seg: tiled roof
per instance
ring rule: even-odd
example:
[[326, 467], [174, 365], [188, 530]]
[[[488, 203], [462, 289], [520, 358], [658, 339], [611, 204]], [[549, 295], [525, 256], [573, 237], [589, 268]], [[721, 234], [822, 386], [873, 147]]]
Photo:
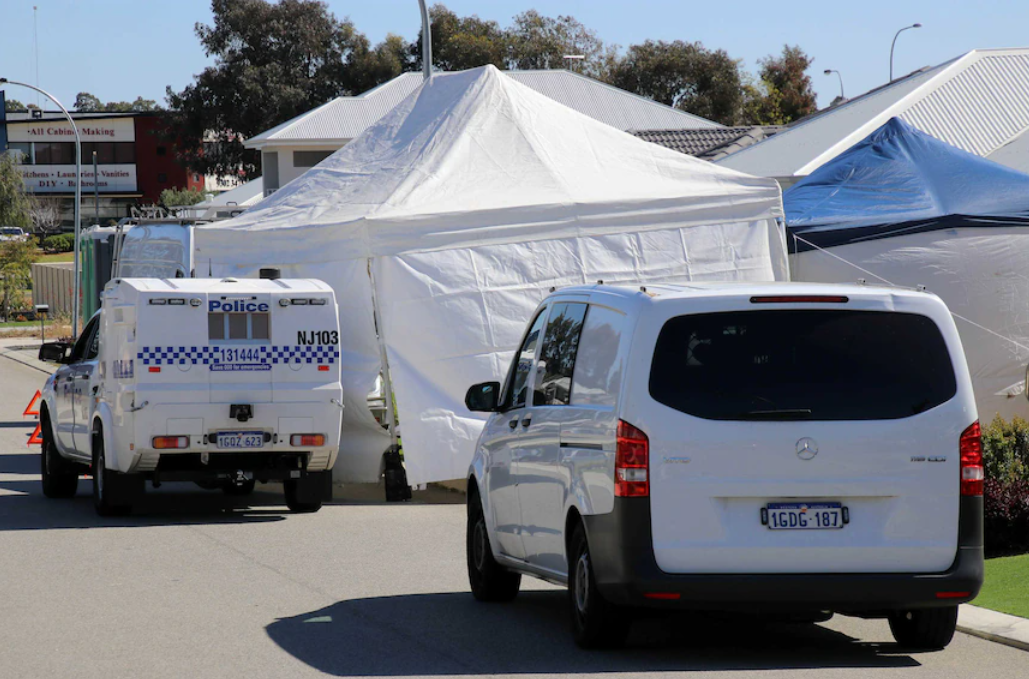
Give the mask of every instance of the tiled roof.
[[733, 127], [668, 130], [633, 130], [632, 133], [639, 138], [686, 154], [710, 160], [720, 157], [761, 140], [785, 128], [777, 126], [741, 126]]
[[1029, 48], [976, 50], [932, 68], [919, 71], [792, 125], [784, 132], [723, 159], [718, 162], [733, 169], [763, 176], [783, 177], [807, 175], [869, 135], [892, 117], [898, 117], [938, 139], [980, 156], [989, 156], [1020, 137], [1029, 127]]
[[[722, 129], [718, 123], [687, 113], [567, 70], [546, 70], [542, 71], [504, 71], [505, 75], [513, 78], [550, 98], [593, 118], [622, 130], [639, 129]], [[351, 139], [376, 122], [418, 88], [422, 81], [422, 73], [405, 73], [394, 79], [358, 96], [340, 97], [250, 139], [246, 143], [247, 147], [258, 148], [271, 144], [338, 143]]]

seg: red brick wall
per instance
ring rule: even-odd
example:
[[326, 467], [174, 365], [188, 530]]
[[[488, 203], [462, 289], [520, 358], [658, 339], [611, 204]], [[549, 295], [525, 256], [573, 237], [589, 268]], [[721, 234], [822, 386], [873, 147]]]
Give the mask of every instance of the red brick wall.
[[[176, 162], [175, 157], [174, 145], [163, 140], [159, 134], [161, 125], [159, 116], [144, 115], [135, 117], [136, 157], [136, 165], [138, 190], [143, 193], [142, 202], [147, 203], [157, 203], [163, 190], [173, 188], [177, 189], [192, 188], [204, 190], [204, 177], [187, 170]], [[163, 149], [164, 155], [158, 154]]]

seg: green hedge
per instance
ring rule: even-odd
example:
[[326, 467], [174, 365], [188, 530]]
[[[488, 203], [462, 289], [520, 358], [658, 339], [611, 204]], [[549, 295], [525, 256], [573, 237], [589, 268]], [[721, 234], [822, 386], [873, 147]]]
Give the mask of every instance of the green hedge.
[[1019, 553], [1029, 551], [1029, 422], [1016, 416], [1010, 423], [998, 417], [983, 429], [983, 459], [986, 478], [984, 495], [986, 552], [991, 556]]
[[44, 251], [48, 253], [60, 253], [73, 251], [74, 247], [74, 234], [60, 234], [58, 235], [50, 236], [44, 239], [42, 245]]

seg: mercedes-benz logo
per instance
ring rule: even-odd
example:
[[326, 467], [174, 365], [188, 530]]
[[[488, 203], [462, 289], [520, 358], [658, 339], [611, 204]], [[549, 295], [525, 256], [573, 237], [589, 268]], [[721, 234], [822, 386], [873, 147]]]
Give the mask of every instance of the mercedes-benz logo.
[[796, 448], [797, 456], [801, 459], [806, 461], [814, 458], [818, 453], [818, 445], [812, 438], [804, 437], [797, 441]]

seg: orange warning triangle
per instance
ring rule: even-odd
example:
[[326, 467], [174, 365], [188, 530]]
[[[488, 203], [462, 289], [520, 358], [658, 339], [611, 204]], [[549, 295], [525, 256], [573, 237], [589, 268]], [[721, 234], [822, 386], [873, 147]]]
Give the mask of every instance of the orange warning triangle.
[[[40, 413], [38, 409], [38, 403], [41, 398], [41, 393], [38, 389], [23, 413], [23, 416], [34, 416], [38, 417]], [[36, 410], [32, 410], [35, 406]]]
[[37, 424], [37, 426], [31, 436], [27, 442], [27, 446], [36, 445], [40, 445], [44, 442], [41, 437], [41, 424]]

